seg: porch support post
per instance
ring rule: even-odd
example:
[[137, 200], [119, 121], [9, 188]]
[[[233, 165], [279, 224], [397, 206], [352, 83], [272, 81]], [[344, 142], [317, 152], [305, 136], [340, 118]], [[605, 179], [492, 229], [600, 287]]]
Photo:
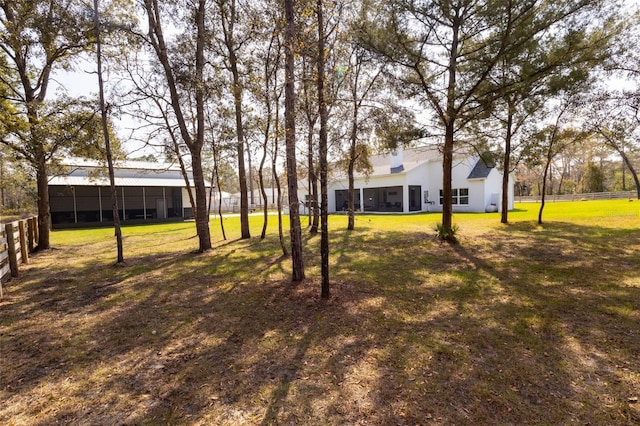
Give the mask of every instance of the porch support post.
[[403, 203], [402, 208], [404, 213], [408, 213], [409, 211], [409, 193], [410, 187], [408, 184], [402, 186], [403, 188]]
[[73, 186], [71, 187], [73, 198], [74, 217], [74, 223], [78, 223], [77, 211], [77, 207], [76, 196], [75, 186]]
[[102, 187], [98, 186], [98, 190], [99, 206], [99, 221], [102, 222], [103, 222], [103, 213], [102, 208], [103, 210], [102, 203], [101, 188]]
[[126, 216], [125, 201], [125, 187], [123, 186], [121, 187], [122, 191], [122, 211], [123, 209], [122, 220], [124, 221], [126, 220]]
[[167, 219], [167, 213], [168, 211], [166, 199], [166, 189], [167, 188], [163, 187], [163, 202], [164, 208], [163, 215], [164, 219]]
[[147, 216], [146, 199], [146, 194], [145, 187], [142, 187], [143, 203], [143, 216], [145, 221], [147, 220]]

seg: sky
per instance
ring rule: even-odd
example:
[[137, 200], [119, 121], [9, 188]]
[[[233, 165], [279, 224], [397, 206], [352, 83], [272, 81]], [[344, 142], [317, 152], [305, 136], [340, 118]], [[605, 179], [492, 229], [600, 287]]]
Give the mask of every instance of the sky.
[[[98, 98], [98, 80], [95, 61], [85, 60], [78, 61], [74, 71], [64, 71], [58, 70], [53, 74], [52, 81], [50, 88], [53, 96], [63, 93], [71, 97], [78, 97], [83, 96], [89, 98]], [[128, 154], [134, 157], [151, 154], [160, 156], [160, 152], [151, 147], [145, 147], [143, 144], [130, 139], [131, 132], [140, 127], [134, 119], [126, 115], [119, 117], [110, 117], [116, 128], [116, 133], [121, 140]], [[108, 102], [110, 88], [111, 86], [107, 75], [105, 75], [105, 90]]]
[[[53, 75], [53, 80], [51, 86], [52, 95], [63, 92], [72, 97], [84, 96], [89, 97], [97, 97], [98, 89], [98, 82], [95, 70], [96, 65], [93, 58], [83, 60], [79, 60], [74, 71], [67, 71], [57, 70]], [[119, 118], [112, 118], [116, 127], [116, 131], [127, 151], [132, 156], [138, 156], [150, 154], [159, 155], [162, 153], [151, 147], [145, 147], [142, 143], [136, 142], [130, 139], [131, 132], [139, 127], [134, 119], [125, 115]], [[613, 90], [618, 89], [628, 89], [632, 88], [633, 84], [627, 80], [621, 79], [613, 79], [608, 82], [608, 86]], [[631, 11], [640, 9], [640, 0], [625, 0], [626, 8]], [[110, 83], [106, 74], [105, 89], [108, 98]]]

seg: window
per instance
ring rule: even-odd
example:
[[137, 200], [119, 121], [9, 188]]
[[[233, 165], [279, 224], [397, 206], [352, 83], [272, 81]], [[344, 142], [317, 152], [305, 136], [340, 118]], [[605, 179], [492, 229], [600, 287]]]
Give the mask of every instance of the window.
[[458, 192], [459, 194], [459, 204], [464, 205], [468, 205], [469, 203], [469, 192], [468, 188], [460, 188]]
[[[469, 205], [469, 188], [452, 188], [452, 205]], [[440, 197], [439, 200], [441, 206], [443, 203], [443, 191], [442, 188], [439, 192]]]

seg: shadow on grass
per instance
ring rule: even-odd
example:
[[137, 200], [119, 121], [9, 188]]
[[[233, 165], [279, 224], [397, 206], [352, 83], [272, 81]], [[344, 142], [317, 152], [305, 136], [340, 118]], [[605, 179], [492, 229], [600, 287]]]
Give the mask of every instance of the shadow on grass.
[[[0, 412], [2, 420], [29, 406], [23, 415], [34, 424], [65, 423], [140, 424], [445, 424], [561, 424], [566, 423], [621, 424], [640, 421], [638, 410], [627, 402], [639, 386], [640, 340], [637, 329], [640, 286], [637, 282], [639, 233], [555, 223], [540, 229], [530, 224], [519, 224], [453, 247], [436, 243], [427, 233], [376, 232], [371, 229], [333, 232], [332, 300], [319, 300], [319, 279], [311, 278], [295, 287], [288, 282], [288, 264], [279, 255], [276, 239], [232, 241], [198, 257], [183, 253], [134, 258], [126, 269], [105, 272], [87, 264], [69, 273], [61, 284], [35, 268], [22, 286], [30, 298], [3, 304], [3, 352], [19, 361], [10, 367], [2, 360], [2, 395], [7, 402]], [[317, 239], [309, 238], [305, 256], [309, 267], [318, 267]], [[52, 287], [69, 302], [51, 304]], [[46, 408], [53, 399], [56, 410]]]

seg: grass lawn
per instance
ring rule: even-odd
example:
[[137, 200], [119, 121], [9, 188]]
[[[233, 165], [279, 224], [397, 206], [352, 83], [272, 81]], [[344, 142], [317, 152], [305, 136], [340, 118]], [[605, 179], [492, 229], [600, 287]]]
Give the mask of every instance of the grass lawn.
[[[498, 214], [455, 214], [461, 245], [449, 246], [433, 239], [440, 214], [357, 216], [355, 231], [345, 232], [346, 216], [330, 216], [332, 296], [327, 302], [320, 299], [319, 236], [305, 236], [306, 282], [290, 284], [290, 260], [280, 256], [274, 215], [270, 217], [270, 232], [266, 239], [222, 240], [217, 220], [210, 221], [215, 250], [197, 255], [193, 222], [124, 227], [126, 266], [114, 267], [115, 245], [112, 229], [69, 230], [52, 232], [52, 250], [36, 254], [19, 278], [8, 283], [0, 311], [0, 425], [79, 425], [197, 424], [208, 425], [485, 425], [562, 424], [619, 425], [640, 423], [640, 200], [547, 203], [543, 227], [536, 226], [538, 204], [520, 204], [510, 215], [511, 225], [500, 225]], [[238, 217], [225, 218], [226, 233], [234, 239], [240, 234]], [[263, 219], [252, 216], [251, 234], [259, 235]]]

